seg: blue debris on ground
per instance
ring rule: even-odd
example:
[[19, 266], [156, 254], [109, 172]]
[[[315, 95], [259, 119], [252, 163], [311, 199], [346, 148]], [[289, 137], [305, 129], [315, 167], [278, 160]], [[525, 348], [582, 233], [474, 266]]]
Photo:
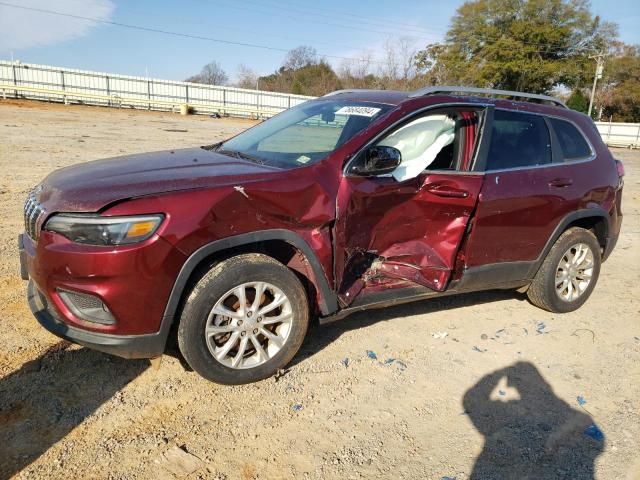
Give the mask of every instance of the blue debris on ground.
[[585, 405], [587, 402], [583, 396], [580, 395], [576, 397], [577, 403], [581, 406]]
[[341, 362], [345, 367], [345, 368], [349, 366], [349, 358], [344, 358]]
[[292, 405], [291, 409], [297, 412], [298, 411], [302, 410], [303, 406], [303, 405], [299, 403], [295, 403], [297, 404]]
[[376, 353], [370, 350], [367, 350], [366, 353], [369, 358], [373, 360], [377, 360], [377, 356]]
[[502, 390], [499, 390], [498, 392], [500, 396], [505, 396], [506, 394], [506, 392]]
[[474, 345], [473, 350], [478, 352], [483, 353], [487, 351], [486, 349], [482, 349], [476, 346], [475, 347]]
[[546, 326], [544, 322], [539, 322], [536, 328], [536, 332], [539, 334], [545, 334], [549, 332], [545, 331], [546, 327]]
[[594, 423], [590, 425], [584, 430], [584, 434], [597, 441], [603, 441], [604, 439], [604, 434], [600, 429], [600, 428]]
[[394, 358], [388, 358], [382, 363], [385, 365], [391, 365], [395, 363], [399, 369], [399, 370], [404, 371], [407, 367], [407, 365], [403, 362]]
[[456, 480], [456, 477], [444, 476], [440, 479], [443, 480]]

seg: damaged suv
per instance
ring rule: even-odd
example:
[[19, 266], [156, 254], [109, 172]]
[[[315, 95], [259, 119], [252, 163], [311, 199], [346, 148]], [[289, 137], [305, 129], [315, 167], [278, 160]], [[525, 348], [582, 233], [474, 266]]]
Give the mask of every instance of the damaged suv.
[[204, 378], [229, 385], [267, 378], [290, 361], [302, 345], [311, 317], [325, 324], [359, 310], [459, 293], [490, 289], [521, 289], [535, 305], [555, 313], [578, 309], [593, 291], [603, 262], [614, 248], [620, 230], [623, 165], [613, 158], [590, 119], [548, 96], [458, 87], [431, 87], [411, 93], [357, 90], [336, 92], [290, 109], [226, 141], [205, 147], [134, 155], [79, 164], [53, 172], [28, 195], [24, 215], [26, 233], [19, 237], [23, 277], [29, 280], [28, 300], [35, 317], [49, 332], [82, 345], [131, 359], [162, 356], [170, 333], [175, 330], [179, 347], [188, 364]]

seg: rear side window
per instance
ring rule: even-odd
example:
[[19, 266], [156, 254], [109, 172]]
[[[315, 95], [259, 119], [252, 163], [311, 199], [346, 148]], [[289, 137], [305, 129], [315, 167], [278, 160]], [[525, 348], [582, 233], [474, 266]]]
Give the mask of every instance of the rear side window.
[[590, 148], [584, 137], [572, 123], [555, 118], [551, 118], [550, 120], [557, 137], [565, 160], [579, 159], [589, 157], [592, 153]]
[[487, 159], [486, 170], [494, 170], [550, 164], [552, 160], [550, 134], [543, 116], [500, 110], [496, 110], [494, 114], [491, 142]]

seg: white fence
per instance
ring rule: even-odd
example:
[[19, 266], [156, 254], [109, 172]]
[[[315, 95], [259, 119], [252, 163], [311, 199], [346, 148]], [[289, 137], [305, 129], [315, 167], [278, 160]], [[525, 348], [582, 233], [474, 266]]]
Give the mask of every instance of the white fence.
[[[5, 98], [22, 98], [61, 102], [170, 111], [188, 107], [195, 114], [216, 114], [247, 117], [268, 117], [293, 106], [313, 98], [306, 96], [201, 84], [98, 72], [35, 64], [28, 64], [0, 60], [0, 95]], [[629, 123], [595, 122], [604, 141], [610, 146], [640, 148], [640, 123]]]
[[640, 123], [625, 123], [603, 122], [596, 122], [596, 125], [605, 143], [609, 146], [632, 148], [640, 148]]
[[51, 66], [4, 61], [0, 61], [0, 94], [5, 98], [23, 98], [74, 103], [171, 111], [187, 107], [195, 113], [210, 114], [217, 113], [222, 115], [268, 117], [313, 97], [222, 86], [216, 86], [193, 83], [81, 70]]

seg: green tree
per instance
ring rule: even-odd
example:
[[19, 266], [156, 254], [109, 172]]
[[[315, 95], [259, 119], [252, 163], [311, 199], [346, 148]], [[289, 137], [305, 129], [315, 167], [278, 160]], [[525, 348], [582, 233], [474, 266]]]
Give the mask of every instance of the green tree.
[[589, 99], [580, 89], [575, 89], [571, 94], [566, 103], [567, 106], [572, 109], [584, 113], [588, 113]]
[[417, 54], [417, 66], [422, 69], [424, 79], [429, 83], [443, 82], [472, 86], [499, 88], [540, 93], [547, 93], [559, 84], [574, 86], [585, 84], [592, 69], [592, 61], [588, 59], [588, 54], [605, 49], [609, 40], [615, 38], [616, 28], [614, 24], [604, 22], [590, 13], [588, 0], [476, 0], [464, 2], [454, 16], [444, 44], [433, 44]]
[[612, 56], [605, 59], [604, 75], [602, 81], [603, 86], [599, 91], [596, 97], [596, 108], [602, 106], [604, 119], [612, 117], [614, 121], [623, 122], [640, 122], [640, 47], [621, 44], [617, 47]]
[[280, 92], [314, 96], [320, 96], [337, 89], [342, 88], [340, 80], [329, 64], [323, 60], [319, 60], [314, 48], [301, 46], [289, 51], [281, 67], [271, 75], [260, 77], [259, 82], [261, 89]]
[[308, 65], [295, 71], [293, 75], [293, 84], [299, 92], [293, 92], [305, 95], [317, 96], [321, 96], [332, 91], [337, 90], [341, 88], [341, 83], [336, 74], [328, 63], [322, 61], [315, 65]]

